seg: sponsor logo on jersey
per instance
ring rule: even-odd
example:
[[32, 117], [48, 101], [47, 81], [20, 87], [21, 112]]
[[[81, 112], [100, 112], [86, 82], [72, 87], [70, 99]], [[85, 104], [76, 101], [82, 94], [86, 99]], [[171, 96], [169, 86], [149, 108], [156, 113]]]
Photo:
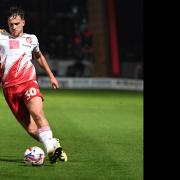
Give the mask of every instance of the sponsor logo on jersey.
[[12, 49], [19, 49], [19, 41], [17, 40], [9, 40], [9, 48]]

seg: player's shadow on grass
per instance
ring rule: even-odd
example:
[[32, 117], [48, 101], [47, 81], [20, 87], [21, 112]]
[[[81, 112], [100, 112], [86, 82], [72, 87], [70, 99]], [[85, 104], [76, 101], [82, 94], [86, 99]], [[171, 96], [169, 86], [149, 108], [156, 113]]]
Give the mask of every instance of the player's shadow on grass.
[[19, 163], [23, 163], [22, 159], [18, 159], [13, 156], [0, 156], [0, 162], [6, 162]]
[[[18, 159], [14, 156], [0, 156], [0, 163], [3, 162], [12, 163], [16, 163], [20, 165], [18, 166], [30, 167], [26, 165], [22, 159]], [[43, 166], [46, 166], [53, 167], [51, 164], [43, 164]], [[31, 166], [34, 167], [38, 167], [36, 166]], [[41, 167], [40, 165], [39, 167]]]

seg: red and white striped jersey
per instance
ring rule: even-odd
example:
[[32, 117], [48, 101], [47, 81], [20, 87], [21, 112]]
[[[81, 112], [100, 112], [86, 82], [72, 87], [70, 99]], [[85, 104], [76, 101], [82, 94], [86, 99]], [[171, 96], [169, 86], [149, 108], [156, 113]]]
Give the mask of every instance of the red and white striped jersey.
[[23, 36], [16, 38], [12, 37], [9, 33], [5, 32], [0, 32], [0, 61], [2, 73], [2, 84], [4, 88], [16, 85], [32, 80], [36, 80], [36, 73], [35, 68], [31, 61], [32, 59], [32, 53], [34, 52], [38, 52], [39, 50], [39, 45], [37, 37], [34, 35], [27, 34], [23, 34]]

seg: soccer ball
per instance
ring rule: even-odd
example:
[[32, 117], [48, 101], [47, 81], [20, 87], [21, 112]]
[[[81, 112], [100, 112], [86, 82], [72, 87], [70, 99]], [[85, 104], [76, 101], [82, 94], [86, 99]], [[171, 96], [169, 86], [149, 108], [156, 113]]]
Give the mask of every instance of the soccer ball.
[[26, 165], [38, 166], [43, 165], [45, 159], [45, 155], [44, 151], [39, 147], [35, 146], [34, 147], [30, 147], [27, 149], [26, 150], [24, 153], [24, 161]]

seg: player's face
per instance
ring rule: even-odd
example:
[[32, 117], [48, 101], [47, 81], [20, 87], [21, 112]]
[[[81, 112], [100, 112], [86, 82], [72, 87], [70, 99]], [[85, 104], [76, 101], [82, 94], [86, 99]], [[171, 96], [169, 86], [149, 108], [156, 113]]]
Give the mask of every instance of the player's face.
[[25, 24], [25, 21], [23, 19], [22, 20], [20, 16], [15, 16], [17, 17], [10, 17], [8, 20], [8, 24], [11, 35], [15, 36], [13, 37], [18, 37], [22, 36], [23, 32], [23, 28]]

